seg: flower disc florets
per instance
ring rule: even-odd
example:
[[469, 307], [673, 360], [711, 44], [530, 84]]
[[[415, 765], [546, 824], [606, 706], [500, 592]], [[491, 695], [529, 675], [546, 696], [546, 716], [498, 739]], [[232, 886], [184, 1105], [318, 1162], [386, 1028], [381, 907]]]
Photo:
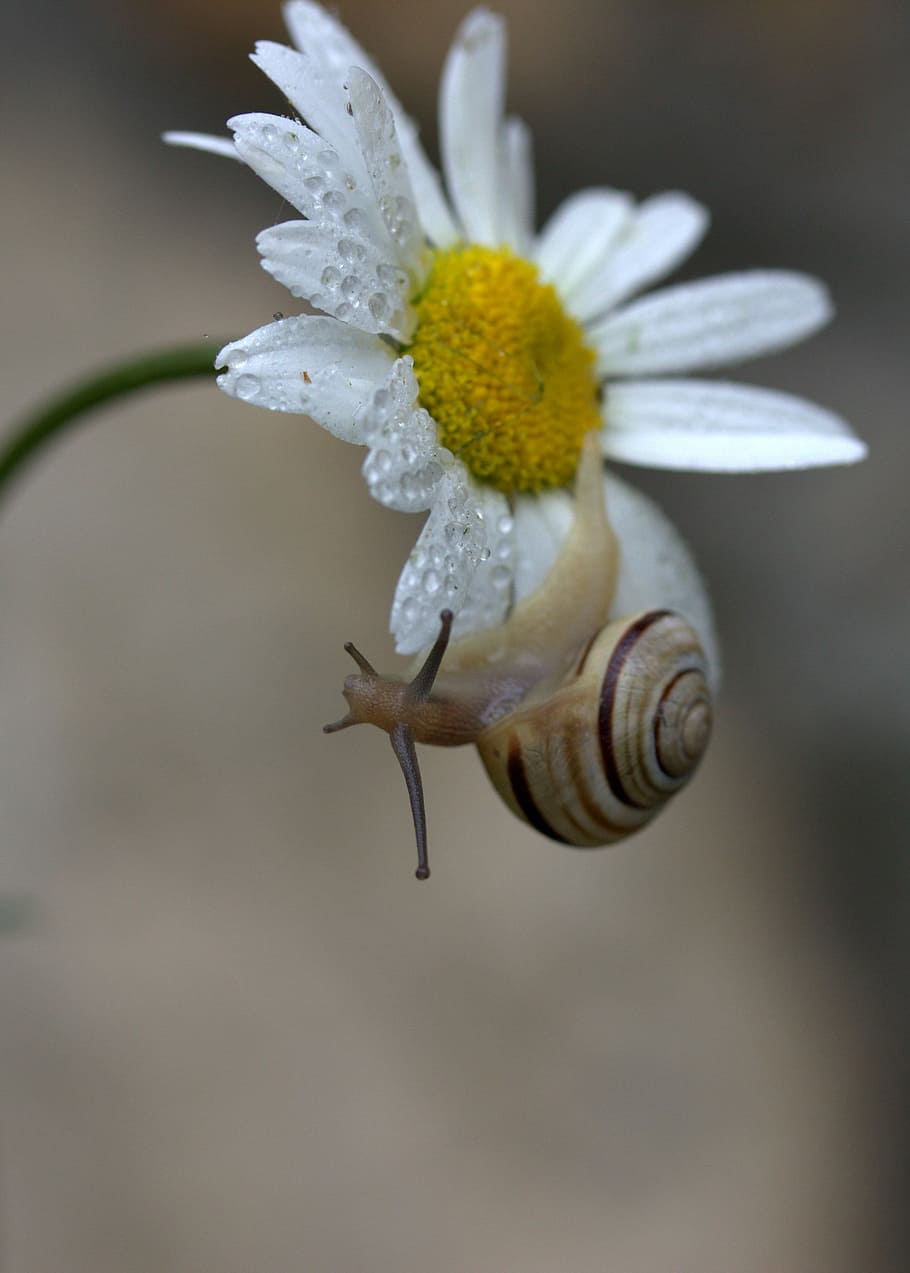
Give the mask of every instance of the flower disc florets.
[[437, 421], [440, 442], [465, 463], [473, 474], [506, 494], [569, 485], [574, 475], [584, 435], [600, 423], [594, 353], [586, 344], [581, 326], [567, 315], [553, 286], [541, 284], [536, 267], [507, 250], [470, 246], [437, 253], [425, 287], [415, 306], [419, 320], [410, 350], [420, 389], [420, 401]]

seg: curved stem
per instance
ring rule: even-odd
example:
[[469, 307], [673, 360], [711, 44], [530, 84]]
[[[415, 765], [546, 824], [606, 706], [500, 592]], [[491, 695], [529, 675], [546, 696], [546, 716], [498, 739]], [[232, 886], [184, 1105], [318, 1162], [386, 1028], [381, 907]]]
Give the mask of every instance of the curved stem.
[[77, 423], [85, 413], [112, 400], [159, 383], [196, 377], [213, 376], [215, 351], [223, 346], [220, 341], [183, 346], [130, 358], [88, 378], [62, 393], [23, 421], [0, 448], [0, 500], [31, 462], [48, 446]]

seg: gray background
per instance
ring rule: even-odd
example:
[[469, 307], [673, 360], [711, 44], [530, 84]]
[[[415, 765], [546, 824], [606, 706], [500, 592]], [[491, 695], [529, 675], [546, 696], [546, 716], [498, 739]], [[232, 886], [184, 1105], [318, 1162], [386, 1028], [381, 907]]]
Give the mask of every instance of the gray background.
[[[849, 1273], [906, 1268], [908, 818], [907, 214], [908, 16], [898, 1], [513, 3], [510, 104], [534, 129], [542, 214], [579, 185], [686, 189], [712, 207], [714, 228], [687, 275], [766, 265], [803, 268], [828, 280], [840, 308], [836, 325], [801, 349], [742, 370], [741, 378], [807, 394], [848, 416], [873, 449], [862, 468], [765, 477], [625, 474], [658, 497], [687, 535], [712, 586], [726, 656], [726, 684], [715, 741], [695, 784], [652, 829], [612, 852], [573, 855], [535, 836], [499, 806], [472, 751], [424, 754], [435, 878], [416, 886], [405, 795], [387, 744], [372, 730], [323, 739], [318, 727], [339, 714], [345, 638], [389, 666], [388, 598], [418, 524], [373, 505], [358, 478], [359, 456], [301, 419], [257, 413], [203, 385], [160, 393], [109, 412], [30, 475], [0, 514], [0, 887], [7, 900], [0, 963], [0, 1261], [3, 1273], [249, 1273], [253, 1270], [574, 1273]], [[256, 37], [282, 38], [278, 7], [258, 1], [20, 3], [8, 13], [3, 51], [3, 418], [90, 367], [153, 344], [241, 335], [295, 302], [258, 268], [252, 237], [287, 210], [242, 167], [160, 146], [165, 127], [221, 129], [227, 115], [281, 104], [245, 55]], [[343, 14], [435, 141], [435, 81], [461, 6], [347, 2]]]

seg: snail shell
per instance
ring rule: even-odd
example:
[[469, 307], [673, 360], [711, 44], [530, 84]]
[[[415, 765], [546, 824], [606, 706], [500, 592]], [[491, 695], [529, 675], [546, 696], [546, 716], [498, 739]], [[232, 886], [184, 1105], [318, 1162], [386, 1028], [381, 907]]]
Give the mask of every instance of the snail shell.
[[584, 446], [575, 483], [575, 517], [557, 560], [541, 584], [501, 624], [450, 644], [453, 614], [443, 610], [437, 640], [408, 682], [379, 674], [352, 643], [345, 646], [361, 670], [344, 681], [348, 715], [324, 728], [329, 732], [368, 722], [387, 732], [405, 778], [416, 833], [419, 879], [428, 878], [426, 815], [415, 743], [453, 746], [475, 742], [496, 791], [517, 816], [547, 836], [572, 846], [593, 847], [612, 843], [641, 828], [692, 775], [709, 741], [712, 711], [706, 657], [696, 631], [676, 612], [655, 608], [611, 623], [607, 618], [615, 594], [619, 548], [605, 512], [599, 445], [592, 436]]
[[712, 710], [704, 653], [694, 628], [674, 612], [655, 610], [610, 623], [596, 635], [583, 653], [569, 680], [540, 699], [531, 698], [479, 736], [476, 744], [494, 788], [517, 816], [554, 840], [581, 847], [600, 846], [618, 841], [643, 826], [693, 774], [710, 737]]

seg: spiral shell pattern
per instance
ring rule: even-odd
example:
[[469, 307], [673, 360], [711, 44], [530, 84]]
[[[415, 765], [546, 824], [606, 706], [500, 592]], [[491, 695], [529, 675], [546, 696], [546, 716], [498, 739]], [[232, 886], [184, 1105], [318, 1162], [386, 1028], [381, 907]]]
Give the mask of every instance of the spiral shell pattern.
[[476, 742], [492, 783], [515, 814], [544, 834], [571, 846], [592, 847], [613, 843], [643, 826], [692, 775], [707, 745], [711, 731], [712, 707], [704, 653], [696, 631], [678, 614], [660, 609], [610, 623], [589, 642], [568, 680], [544, 697], [526, 700], [519, 709], [484, 732]]

